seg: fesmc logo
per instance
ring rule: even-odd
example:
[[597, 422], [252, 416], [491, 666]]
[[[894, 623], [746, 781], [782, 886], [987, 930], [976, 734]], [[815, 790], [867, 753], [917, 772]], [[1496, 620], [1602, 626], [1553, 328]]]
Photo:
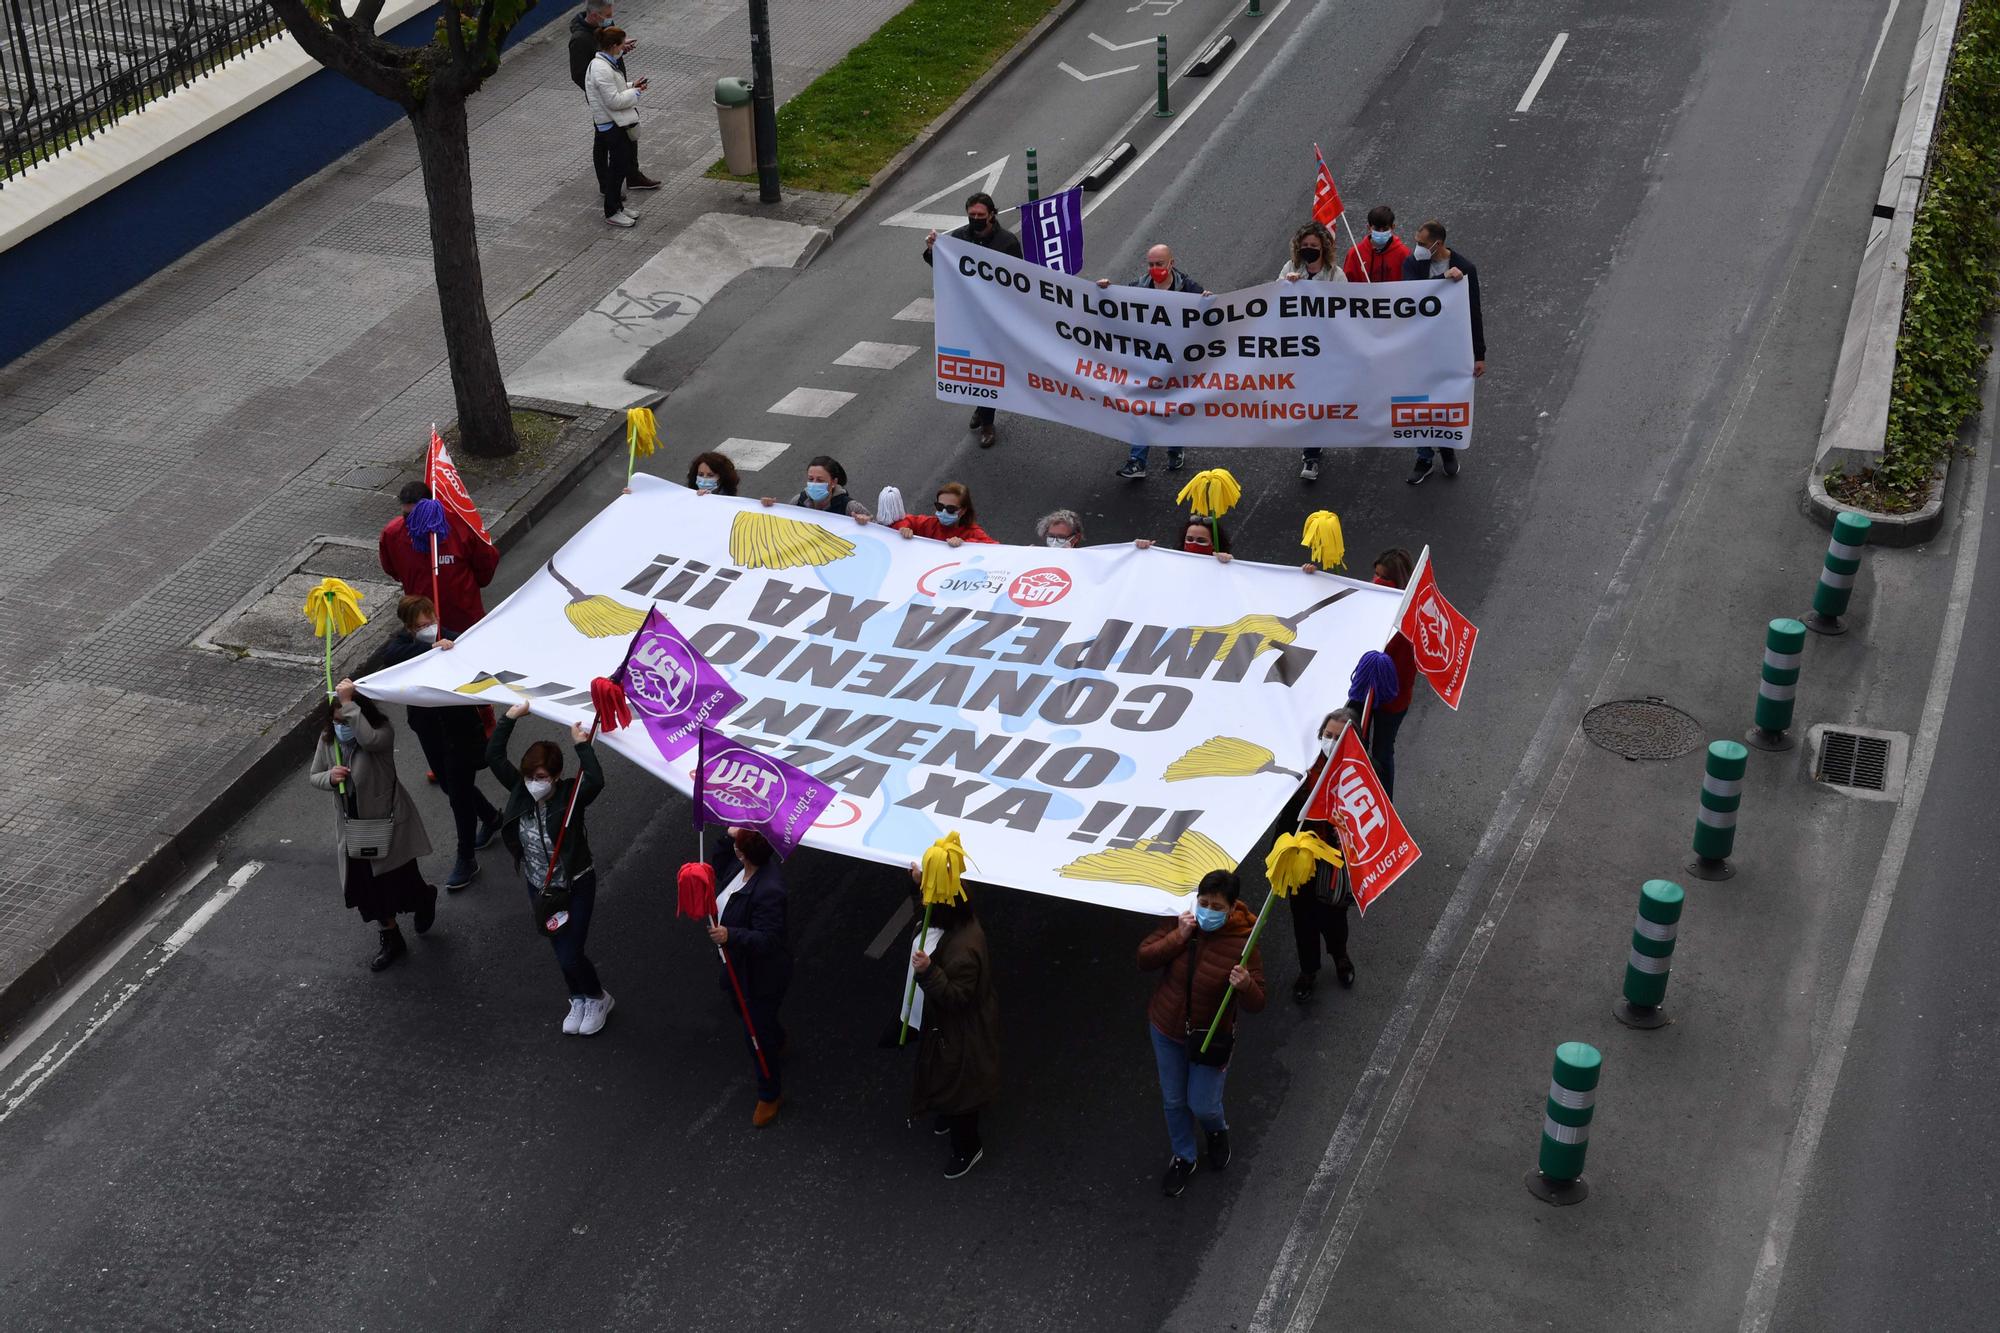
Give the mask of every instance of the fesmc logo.
[[685, 711], [690, 704], [695, 680], [691, 648], [675, 636], [653, 631], [636, 647], [628, 663], [625, 675], [628, 696], [654, 717], [669, 717]]
[[938, 347], [936, 355], [936, 373], [941, 392], [965, 398], [996, 398], [1005, 381], [1004, 363], [976, 358], [966, 349]]
[[1449, 620], [1440, 604], [1435, 587], [1429, 587], [1422, 593], [1412, 609], [1412, 619], [1417, 632], [1412, 646], [1420, 667], [1429, 675], [1444, 672], [1456, 665], [1457, 647], [1453, 641]]
[[1364, 763], [1350, 759], [1341, 763], [1336, 775], [1335, 796], [1354, 863], [1371, 862], [1383, 849], [1389, 824], [1381, 806], [1377, 781]]
[[783, 774], [752, 751], [733, 746], [705, 761], [702, 777], [703, 797], [709, 808], [719, 814], [746, 822], [767, 822], [786, 802], [787, 786]]
[[1061, 600], [1071, 589], [1073, 582], [1067, 571], [1054, 567], [1040, 567], [1015, 576], [1010, 570], [969, 566], [953, 562], [926, 571], [917, 579], [916, 588], [920, 594], [936, 598], [970, 595], [1005, 593], [1014, 604], [1031, 609], [1048, 607]]
[[1470, 422], [1470, 402], [1431, 402], [1428, 395], [1393, 396], [1390, 401], [1390, 421], [1393, 437], [1397, 439], [1462, 441]]

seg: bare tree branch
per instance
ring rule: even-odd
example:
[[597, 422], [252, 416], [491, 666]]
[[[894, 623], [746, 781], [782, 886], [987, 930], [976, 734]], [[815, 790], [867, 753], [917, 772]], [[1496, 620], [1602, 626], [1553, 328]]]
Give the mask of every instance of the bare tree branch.
[[479, 52], [483, 66], [492, 36], [492, 30], [498, 0], [481, 0], [475, 44], [475, 49]]
[[308, 11], [305, 0], [266, 0], [269, 5], [307, 53], [323, 66], [340, 73], [371, 92], [404, 106], [410, 104], [410, 92], [396, 67], [381, 60], [371, 48], [376, 44], [372, 37], [353, 29], [351, 23], [343, 20], [342, 25], [354, 33], [353, 37], [343, 37]]

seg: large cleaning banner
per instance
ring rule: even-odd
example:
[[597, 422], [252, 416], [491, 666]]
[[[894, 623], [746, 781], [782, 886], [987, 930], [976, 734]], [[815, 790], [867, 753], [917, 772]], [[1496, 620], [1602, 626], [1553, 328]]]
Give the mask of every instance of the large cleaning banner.
[[[803, 839], [808, 846], [903, 866], [949, 830], [961, 833], [971, 879], [1146, 912], [1184, 911], [1201, 876], [1245, 857], [1309, 768], [1322, 715], [1342, 702], [1354, 661], [1390, 637], [1402, 593], [1331, 575], [1126, 545], [1075, 550], [941, 543], [798, 508], [697, 493], [644, 475], [449, 651], [435, 650], [361, 682], [370, 697], [420, 706], [533, 699], [536, 715], [562, 723], [590, 720], [590, 681], [616, 671], [634, 633], [656, 608], [744, 699], [711, 725], [732, 740], [794, 764], [838, 791]], [[687, 794], [694, 750], [668, 757], [644, 727], [629, 726], [598, 741]]]
[[1300, 447], [1467, 447], [1471, 440], [1474, 383], [1469, 300], [1464, 284], [1444, 280], [1386, 283], [1282, 282], [1207, 296], [1114, 285], [1106, 288], [940, 235], [933, 267], [938, 398], [1049, 419], [1135, 444]]

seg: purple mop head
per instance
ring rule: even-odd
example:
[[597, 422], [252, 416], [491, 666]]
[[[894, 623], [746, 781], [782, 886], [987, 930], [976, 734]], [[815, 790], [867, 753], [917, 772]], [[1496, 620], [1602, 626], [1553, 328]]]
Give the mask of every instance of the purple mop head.
[[431, 537], [435, 535], [441, 539], [449, 535], [449, 528], [444, 507], [441, 502], [432, 497], [416, 502], [406, 520], [406, 531], [414, 548], [420, 552], [428, 550]]
[[1400, 693], [1400, 683], [1395, 663], [1385, 652], [1369, 651], [1361, 655], [1353, 671], [1350, 681], [1349, 699], [1365, 700], [1372, 689], [1377, 707], [1384, 707]]

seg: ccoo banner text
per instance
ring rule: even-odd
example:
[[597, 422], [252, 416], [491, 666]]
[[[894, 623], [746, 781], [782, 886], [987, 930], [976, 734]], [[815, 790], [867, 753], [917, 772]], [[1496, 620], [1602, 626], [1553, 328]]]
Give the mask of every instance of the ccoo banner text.
[[[633, 634], [656, 608], [740, 697], [707, 722], [730, 738], [801, 768], [837, 792], [802, 839], [808, 846], [904, 866], [947, 831], [960, 832], [972, 879], [1152, 913], [1184, 910], [1201, 875], [1246, 857], [1310, 766], [1322, 715], [1343, 697], [1355, 659], [1391, 636], [1402, 593], [1325, 574], [1125, 545], [1079, 550], [945, 544], [798, 508], [697, 493], [643, 475], [503, 603], [455, 642], [360, 682], [371, 698], [423, 706], [532, 699], [536, 716], [563, 724], [590, 719], [590, 680], [616, 671]], [[598, 740], [686, 794], [691, 788], [692, 750], [669, 757], [643, 726], [627, 727]]]
[[1206, 296], [1116, 285], [1105, 288], [940, 235], [933, 265], [938, 397], [1056, 421], [1134, 444], [1354, 448], [1429, 445], [1465, 449], [1471, 441], [1474, 384], [1469, 301], [1464, 285], [1446, 280], [1385, 283], [1283, 282]]

